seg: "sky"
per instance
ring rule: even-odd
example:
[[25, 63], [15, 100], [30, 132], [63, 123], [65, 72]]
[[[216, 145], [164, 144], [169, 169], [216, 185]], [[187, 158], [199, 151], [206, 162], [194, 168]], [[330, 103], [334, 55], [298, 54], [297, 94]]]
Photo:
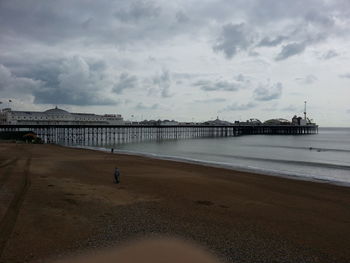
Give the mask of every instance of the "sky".
[[290, 118], [295, 114], [302, 115], [306, 100], [308, 116], [321, 126], [350, 126], [350, 0], [186, 0], [161, 1], [135, 0], [41, 0], [0, 0], [0, 102], [0, 108], [10, 107], [14, 110], [42, 111], [55, 106], [73, 112], [121, 114], [127, 120], [160, 119], [175, 119], [181, 121], [204, 121], [218, 118], [229, 121], [257, 118], [263, 121], [272, 118]]

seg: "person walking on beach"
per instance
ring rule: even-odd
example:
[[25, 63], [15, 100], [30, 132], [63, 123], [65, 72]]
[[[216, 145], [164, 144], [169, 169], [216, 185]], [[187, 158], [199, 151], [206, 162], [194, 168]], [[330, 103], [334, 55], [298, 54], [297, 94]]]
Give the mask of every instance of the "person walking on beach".
[[111, 153], [114, 153], [114, 148], [111, 148]]
[[120, 182], [120, 172], [119, 168], [115, 168], [114, 177], [116, 185], [117, 184], [121, 183]]

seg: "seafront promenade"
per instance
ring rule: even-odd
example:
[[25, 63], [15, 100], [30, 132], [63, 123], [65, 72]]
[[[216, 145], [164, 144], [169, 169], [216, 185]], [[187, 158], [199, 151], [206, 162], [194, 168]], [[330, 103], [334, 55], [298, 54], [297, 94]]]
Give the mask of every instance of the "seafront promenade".
[[[260, 175], [185, 163], [153, 159], [137, 156], [115, 154], [43, 144], [39, 145], [0, 143], [0, 262], [45, 262], [50, 258], [60, 258], [65, 255], [108, 246], [119, 245], [134, 238], [153, 235], [175, 236], [190, 240], [204, 247], [225, 262], [350, 262], [350, 227], [350, 188], [333, 185]], [[121, 185], [113, 184], [113, 173], [115, 166], [121, 169]]]

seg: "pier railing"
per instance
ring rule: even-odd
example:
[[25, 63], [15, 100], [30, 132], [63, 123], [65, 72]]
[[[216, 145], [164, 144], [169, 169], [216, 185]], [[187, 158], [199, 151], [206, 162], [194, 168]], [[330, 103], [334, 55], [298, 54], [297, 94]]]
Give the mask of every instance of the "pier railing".
[[202, 125], [182, 125], [170, 126], [162, 125], [156, 126], [134, 125], [77, 125], [0, 125], [0, 132], [17, 131], [29, 131], [33, 132], [46, 143], [76, 144], [87, 145], [106, 145], [120, 143], [154, 140], [176, 139], [199, 138], [222, 137], [231, 137], [245, 135], [297, 135], [314, 134], [318, 133], [318, 126], [314, 125], [297, 126], [291, 125], [278, 125], [274, 126], [258, 125], [248, 125], [242, 126], [238, 125], [224, 126]]

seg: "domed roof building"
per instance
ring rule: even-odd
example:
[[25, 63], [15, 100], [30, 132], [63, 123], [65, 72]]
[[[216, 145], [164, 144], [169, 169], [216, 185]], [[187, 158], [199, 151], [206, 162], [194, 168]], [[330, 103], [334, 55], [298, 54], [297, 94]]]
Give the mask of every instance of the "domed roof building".
[[47, 110], [42, 112], [28, 111], [12, 111], [11, 109], [7, 109], [6, 112], [1, 112], [4, 116], [0, 118], [0, 122], [3, 124], [30, 125], [123, 125], [124, 123], [122, 116], [119, 114], [109, 114], [101, 115], [85, 113], [71, 113], [65, 110], [60, 109], [56, 106], [55, 108]]
[[278, 119], [271, 119], [264, 122], [264, 125], [291, 125], [291, 122], [288, 120], [280, 118], [276, 118]]
[[44, 114], [53, 115], [71, 115], [71, 113], [69, 113], [69, 112], [62, 109], [60, 109], [56, 106], [55, 108], [47, 110], [43, 112]]

